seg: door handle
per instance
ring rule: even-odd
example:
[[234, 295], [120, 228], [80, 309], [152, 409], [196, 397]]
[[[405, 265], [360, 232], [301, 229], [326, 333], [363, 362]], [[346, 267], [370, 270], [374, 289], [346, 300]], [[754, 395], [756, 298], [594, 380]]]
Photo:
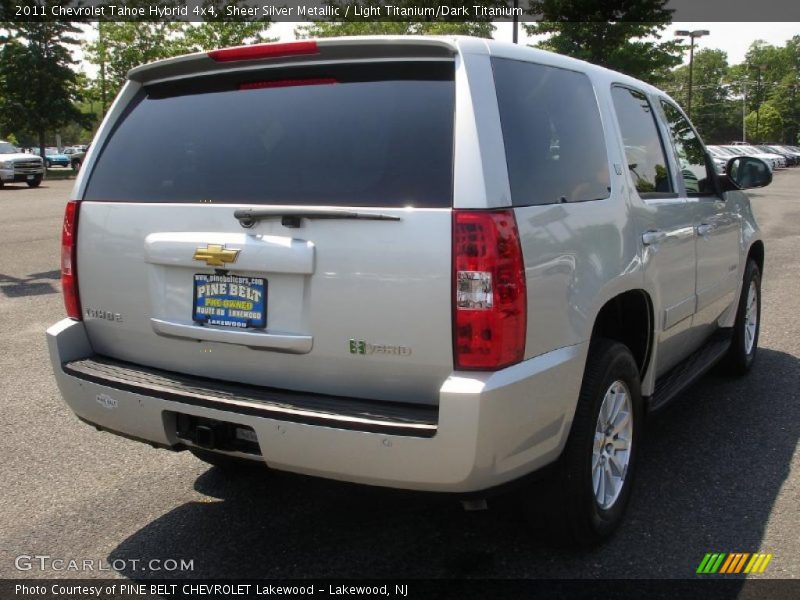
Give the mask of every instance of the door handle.
[[703, 223], [697, 226], [697, 234], [701, 236], [706, 236], [716, 228], [714, 224]]
[[642, 234], [642, 241], [645, 246], [648, 246], [656, 244], [666, 239], [667, 237], [667, 233], [663, 231], [657, 230], [650, 230]]

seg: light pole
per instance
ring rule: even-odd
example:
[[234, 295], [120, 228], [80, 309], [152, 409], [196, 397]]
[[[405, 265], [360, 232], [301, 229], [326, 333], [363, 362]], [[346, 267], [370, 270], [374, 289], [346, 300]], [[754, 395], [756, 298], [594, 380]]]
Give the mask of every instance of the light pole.
[[759, 64], [761, 65], [754, 65], [758, 72], [756, 92], [756, 107], [755, 136], [757, 144], [761, 142], [759, 124], [760, 116], [762, 85], [762, 74], [767, 65]]
[[687, 103], [687, 113], [690, 119], [692, 115], [692, 95], [693, 73], [693, 54], [695, 39], [711, 34], [709, 30], [696, 30], [692, 31], [684, 30], [675, 30], [675, 36], [682, 37], [690, 37], [690, 50], [689, 73], [688, 98]]
[[519, 20], [517, 15], [517, 11], [519, 3], [518, 0], [514, 0], [513, 7], [514, 7], [513, 22], [513, 32], [512, 36], [514, 45], [518, 43], [518, 34]]

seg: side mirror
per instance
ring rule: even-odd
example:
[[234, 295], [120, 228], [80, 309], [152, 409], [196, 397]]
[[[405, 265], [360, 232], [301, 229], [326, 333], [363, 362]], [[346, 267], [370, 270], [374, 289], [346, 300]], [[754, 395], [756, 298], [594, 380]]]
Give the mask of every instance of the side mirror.
[[729, 160], [726, 167], [726, 175], [722, 177], [722, 185], [723, 191], [741, 190], [768, 186], [772, 181], [772, 172], [767, 164], [762, 160], [758, 158], [746, 156], [737, 156]]

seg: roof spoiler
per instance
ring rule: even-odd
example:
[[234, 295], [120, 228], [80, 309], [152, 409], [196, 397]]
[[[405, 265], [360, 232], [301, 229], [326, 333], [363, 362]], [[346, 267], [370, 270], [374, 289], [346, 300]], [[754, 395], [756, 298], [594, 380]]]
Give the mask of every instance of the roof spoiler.
[[369, 59], [450, 59], [458, 52], [455, 39], [399, 36], [377, 37], [330, 38], [319, 40], [304, 40], [282, 43], [255, 44], [186, 55], [154, 62], [134, 68], [128, 74], [129, 79], [141, 83], [145, 83], [244, 68], [298, 64], [313, 62], [334, 62]]

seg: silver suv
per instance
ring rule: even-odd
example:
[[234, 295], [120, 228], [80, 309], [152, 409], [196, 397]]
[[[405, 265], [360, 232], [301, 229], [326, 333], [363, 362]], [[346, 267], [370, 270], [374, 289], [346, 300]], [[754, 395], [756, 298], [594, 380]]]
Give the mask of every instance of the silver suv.
[[[171, 450], [188, 450], [216, 466], [248, 461], [279, 469], [366, 484], [484, 496], [512, 481], [524, 481], [530, 494], [552, 498], [552, 526], [578, 544], [595, 544], [615, 530], [629, 498], [645, 414], [661, 408], [706, 370], [720, 360], [731, 373], [747, 372], [756, 354], [764, 248], [747, 196], [739, 189], [769, 184], [772, 175], [762, 160], [733, 157], [720, 177], [692, 126], [672, 98], [645, 83], [583, 62], [511, 44], [468, 38], [337, 38], [232, 48], [156, 62], [133, 70], [88, 153], [64, 217], [62, 280], [68, 317], [46, 332], [60, 393], [80, 419], [98, 428]], [[525, 477], [548, 466], [546, 479]]]

